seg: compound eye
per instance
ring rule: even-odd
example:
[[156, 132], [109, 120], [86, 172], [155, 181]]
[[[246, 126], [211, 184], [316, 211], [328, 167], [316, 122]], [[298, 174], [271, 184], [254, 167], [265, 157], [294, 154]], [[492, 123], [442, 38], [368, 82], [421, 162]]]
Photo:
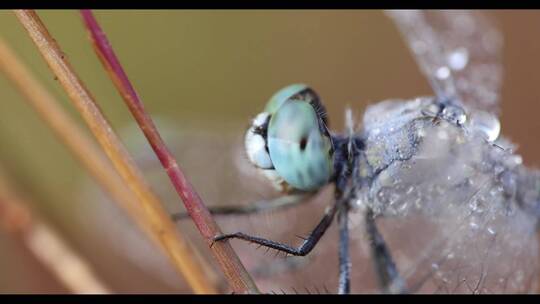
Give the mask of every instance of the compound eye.
[[314, 108], [308, 102], [293, 100], [289, 100], [280, 106], [278, 110], [271, 116], [268, 128], [268, 147], [271, 160], [276, 171], [288, 184], [297, 189], [307, 191], [315, 190], [326, 184], [330, 180], [333, 170], [333, 163], [331, 141], [328, 134], [321, 131], [319, 118]]
[[274, 94], [267, 103], [265, 108], [265, 112], [273, 114], [286, 102], [292, 97], [296, 95], [309, 88], [306, 84], [293, 84], [283, 88]]

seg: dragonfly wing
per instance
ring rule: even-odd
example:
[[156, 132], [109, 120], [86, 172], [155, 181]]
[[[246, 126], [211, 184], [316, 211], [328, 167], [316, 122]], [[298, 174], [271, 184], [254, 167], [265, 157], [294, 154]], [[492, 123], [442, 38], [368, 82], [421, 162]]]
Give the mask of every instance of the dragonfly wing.
[[475, 11], [431, 11], [400, 10], [398, 11], [388, 11], [387, 15], [394, 21], [412, 52], [421, 70], [431, 83], [437, 95], [442, 98], [456, 98], [469, 108], [498, 114], [498, 106], [499, 92], [502, 78], [501, 53], [503, 41], [501, 34], [485, 14]]
[[[538, 244], [536, 228], [540, 198], [540, 173], [523, 167], [520, 156], [512, 153], [512, 145], [501, 138], [495, 145], [467, 132], [461, 127], [443, 120], [437, 120], [422, 114], [423, 104], [421, 98], [407, 102], [391, 101], [382, 102], [367, 110], [365, 122], [369, 127], [366, 131], [366, 154], [368, 162], [378, 173], [374, 178], [370, 187], [361, 191], [360, 196], [378, 214], [382, 232], [391, 249], [399, 269], [412, 292], [470, 293], [530, 292], [535, 291], [538, 280]], [[393, 110], [383, 120], [373, 120], [373, 112], [385, 109]]]

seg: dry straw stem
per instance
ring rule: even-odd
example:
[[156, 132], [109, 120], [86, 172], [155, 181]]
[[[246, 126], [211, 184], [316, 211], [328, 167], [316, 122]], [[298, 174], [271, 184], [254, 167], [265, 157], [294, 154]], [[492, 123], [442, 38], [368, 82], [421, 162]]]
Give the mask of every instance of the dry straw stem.
[[81, 13], [85, 24], [88, 30], [97, 54], [115, 85], [140, 127], [168, 175], [177, 192], [181, 198], [188, 212], [202, 235], [210, 246], [214, 256], [220, 264], [231, 286], [235, 292], [256, 292], [257, 290], [251, 278], [228, 242], [221, 242], [213, 243], [213, 238], [221, 233], [220, 229], [194, 188], [183, 173], [174, 157], [161, 137], [150, 116], [146, 111], [143, 104], [127, 76], [106, 36], [90, 10], [82, 10]]
[[65, 243], [61, 236], [54, 231], [51, 227], [30, 213], [28, 202], [16, 192], [0, 168], [0, 228], [2, 228], [20, 240], [36, 258], [41, 263], [69, 290], [74, 293], [110, 293], [110, 290], [100, 280], [95, 274], [87, 262]]
[[[28, 69], [9, 47], [5, 41], [0, 38], [0, 69], [25, 97], [29, 103], [49, 126], [108, 195], [122, 208], [126, 210], [137, 223], [153, 240], [157, 241], [155, 234], [153, 234], [150, 226], [137, 202], [138, 198], [124, 183], [112, 167], [103, 153], [95, 144], [71, 118], [48, 91], [36, 80]], [[203, 265], [195, 260], [191, 269], [186, 269], [187, 273], [181, 274], [196, 279], [192, 286], [195, 290], [199, 286], [210, 285], [200, 290], [201, 294], [214, 292], [211, 282], [215, 276], [211, 272], [206, 276], [199, 273]], [[185, 259], [192, 259], [191, 252], [185, 252]]]
[[49, 33], [35, 12], [30, 10], [16, 10], [15, 13], [21, 23], [27, 31], [32, 40], [70, 98], [72, 102], [80, 113], [101, 146], [124, 181], [137, 197], [145, 220], [151, 232], [163, 247], [170, 259], [197, 293], [215, 293], [209, 281], [205, 276], [189, 244], [179, 233], [158, 199], [153, 193], [125, 148], [95, 102], [93, 97], [78, 77], [66, 59], [64, 54]]
[[122, 181], [110, 165], [105, 156], [83, 131], [68, 115], [54, 98], [33, 76], [28, 69], [9, 47], [5, 41], [0, 38], [0, 69], [22, 94], [33, 108], [55, 133], [55, 134], [70, 150], [82, 165], [89, 171], [91, 175], [107, 193], [124, 207], [130, 213], [134, 213], [133, 217], [137, 218], [136, 213], [140, 212], [134, 202], [136, 198], [125, 186]]

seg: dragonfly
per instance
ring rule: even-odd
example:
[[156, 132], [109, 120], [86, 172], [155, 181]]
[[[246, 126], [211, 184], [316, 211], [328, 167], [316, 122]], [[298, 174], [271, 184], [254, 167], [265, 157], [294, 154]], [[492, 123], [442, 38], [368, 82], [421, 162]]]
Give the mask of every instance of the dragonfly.
[[[497, 115], [498, 92], [501, 82], [500, 51], [502, 44], [501, 34], [478, 12], [420, 11], [389, 11], [388, 15], [398, 27], [433, 89], [436, 97], [421, 97], [407, 101], [384, 101], [367, 109], [361, 130], [357, 133], [350, 110], [347, 114], [346, 134], [331, 133], [327, 128], [326, 111], [315, 91], [303, 84], [290, 85], [274, 95], [247, 131], [245, 145], [249, 160], [282, 192], [314, 191], [331, 182], [335, 187], [334, 204], [326, 210], [319, 223], [298, 247], [241, 232], [219, 235], [214, 240], [240, 239], [292, 255], [303, 256], [311, 253], [336, 216], [339, 228], [339, 293], [350, 293], [350, 271], [348, 213], [359, 210], [364, 213], [365, 227], [382, 292], [401, 293], [409, 290], [376, 223], [379, 217], [402, 217], [418, 211], [436, 218], [449, 229], [485, 230], [487, 241], [511, 236], [516, 230], [526, 234], [534, 231], [540, 205], [540, 185], [537, 172], [530, 172], [522, 167], [520, 157], [512, 154], [508, 143], [498, 144], [500, 125]], [[501, 250], [494, 246], [487, 253], [495, 254]], [[456, 220], [467, 225], [455, 225]]]
[[[238, 219], [224, 226], [226, 233], [215, 237], [215, 242], [233, 240], [243, 260], [253, 247], [237, 247], [242, 242], [282, 253], [292, 265], [304, 265], [295, 256], [306, 257], [337, 250], [337, 292], [343, 294], [365, 289], [351, 287], [370, 283], [365, 276], [374, 275], [375, 292], [392, 293], [435, 292], [466, 293], [535, 292], [539, 283], [537, 225], [540, 214], [540, 172], [524, 166], [512, 143], [500, 135], [499, 108], [499, 92], [502, 80], [501, 53], [503, 42], [502, 35], [487, 16], [478, 11], [385, 11], [400, 32], [420, 69], [431, 85], [434, 96], [385, 100], [367, 107], [361, 123], [355, 123], [351, 109], [345, 112], [345, 133], [332, 132], [322, 99], [306, 84], [290, 84], [272, 96], [261, 113], [255, 116], [244, 135], [242, 144], [237, 142], [229, 149], [230, 139], [217, 135], [204, 142], [200, 133], [179, 143], [177, 150], [181, 164], [198, 165], [182, 161], [192, 153], [195, 160], [202, 150], [218, 150], [222, 156], [228, 151], [235, 155], [234, 163], [239, 173], [233, 171], [230, 158], [214, 159], [215, 174], [228, 175], [219, 187], [234, 189], [235, 194], [260, 191], [266, 194], [271, 187], [280, 193], [277, 197], [250, 204], [212, 206], [209, 211], [217, 215], [250, 215], [281, 210], [299, 209], [292, 218], [281, 220], [269, 217], [246, 226]], [[316, 216], [320, 218], [297, 247], [280, 239], [297, 232], [296, 222]], [[319, 246], [336, 220], [337, 238], [318, 252]], [[233, 201], [237, 198], [216, 190], [212, 201]], [[213, 144], [192, 150], [188, 142]], [[248, 260], [247, 268], [259, 270], [257, 260]], [[323, 255], [310, 264], [327, 264], [327, 256]], [[322, 266], [320, 277], [335, 273]], [[175, 213], [175, 220], [186, 218], [186, 213]], [[312, 207], [323, 202], [324, 211]], [[264, 226], [271, 230], [259, 231], [257, 226]], [[283, 281], [284, 275], [273, 274]], [[240, 144], [245, 150], [238, 154]], [[181, 136], [175, 132], [170, 138]]]

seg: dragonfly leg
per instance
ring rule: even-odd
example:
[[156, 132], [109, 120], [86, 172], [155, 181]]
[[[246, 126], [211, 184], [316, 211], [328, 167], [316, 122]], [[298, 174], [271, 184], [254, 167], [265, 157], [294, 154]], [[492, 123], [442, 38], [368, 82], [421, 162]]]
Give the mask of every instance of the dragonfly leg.
[[339, 279], [338, 294], [350, 294], [350, 269], [351, 267], [349, 255], [349, 237], [348, 220], [348, 216], [349, 208], [346, 206], [340, 209], [338, 214], [339, 234]]
[[[296, 206], [308, 201], [314, 195], [310, 193], [301, 193], [299, 194], [294, 194], [282, 196], [274, 199], [258, 201], [252, 204], [239, 206], [223, 206], [209, 207], [210, 213], [214, 215], [245, 215], [278, 209]], [[177, 221], [189, 218], [189, 214], [186, 212], [172, 214], [173, 221]]]
[[372, 210], [368, 209], [365, 217], [366, 223], [366, 229], [370, 243], [375, 269], [378, 276], [381, 288], [384, 293], [406, 293], [407, 291], [404, 282], [399, 273], [390, 253], [390, 251], [385, 242], [376, 225]]
[[337, 204], [334, 204], [331, 208], [326, 211], [322, 219], [309, 235], [299, 247], [293, 247], [285, 244], [255, 236], [251, 236], [241, 232], [230, 234], [219, 235], [214, 238], [214, 241], [221, 241], [234, 238], [239, 239], [257, 244], [261, 246], [270, 248], [296, 256], [305, 256], [314, 248], [321, 238], [332, 222], [337, 209]]

